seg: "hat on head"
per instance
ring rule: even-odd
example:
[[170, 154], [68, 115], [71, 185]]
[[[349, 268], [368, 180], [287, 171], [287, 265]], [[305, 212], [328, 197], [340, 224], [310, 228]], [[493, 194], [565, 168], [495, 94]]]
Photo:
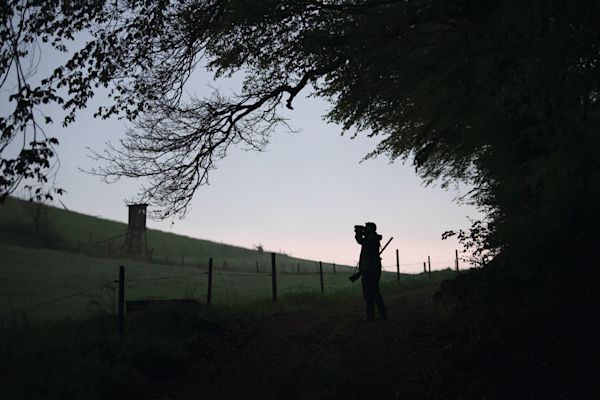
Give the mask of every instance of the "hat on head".
[[369, 229], [373, 229], [371, 230], [376, 231], [377, 227], [375, 223], [373, 222], [367, 222], [365, 225], [366, 228]]

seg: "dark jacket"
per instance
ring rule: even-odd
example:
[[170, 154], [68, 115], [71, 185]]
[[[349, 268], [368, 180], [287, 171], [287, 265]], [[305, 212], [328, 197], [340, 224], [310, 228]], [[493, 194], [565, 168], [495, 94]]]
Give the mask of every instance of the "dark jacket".
[[364, 271], [369, 271], [373, 270], [377, 271], [381, 271], [382, 268], [381, 263], [381, 259], [379, 255], [380, 242], [382, 238], [382, 236], [375, 233], [370, 233], [368, 232], [364, 234], [356, 233], [355, 238], [358, 243], [362, 245], [359, 262], [359, 270]]

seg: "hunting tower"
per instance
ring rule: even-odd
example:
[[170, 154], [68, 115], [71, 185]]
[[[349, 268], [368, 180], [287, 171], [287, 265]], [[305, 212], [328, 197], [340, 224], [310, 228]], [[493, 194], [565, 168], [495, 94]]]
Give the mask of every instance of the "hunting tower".
[[147, 204], [133, 204], [127, 205], [128, 209], [128, 225], [125, 242], [123, 246], [125, 251], [130, 254], [141, 255], [146, 255], [147, 251], [146, 232], [146, 214]]

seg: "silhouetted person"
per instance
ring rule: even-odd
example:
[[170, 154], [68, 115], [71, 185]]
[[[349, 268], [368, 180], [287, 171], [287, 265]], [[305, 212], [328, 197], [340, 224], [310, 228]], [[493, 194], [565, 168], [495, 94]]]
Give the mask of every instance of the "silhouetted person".
[[366, 302], [367, 321], [374, 321], [375, 303], [377, 306], [379, 316], [381, 320], [387, 320], [387, 311], [385, 307], [384, 302], [379, 290], [379, 283], [382, 267], [379, 253], [380, 243], [382, 236], [376, 233], [376, 224], [372, 222], [368, 222], [363, 226], [355, 226], [355, 239], [361, 246], [361, 250], [359, 264], [359, 271], [362, 273], [361, 280], [363, 295]]

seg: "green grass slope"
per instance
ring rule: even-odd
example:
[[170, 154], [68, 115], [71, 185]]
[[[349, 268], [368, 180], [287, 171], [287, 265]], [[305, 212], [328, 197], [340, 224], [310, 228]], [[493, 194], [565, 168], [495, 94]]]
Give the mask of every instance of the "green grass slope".
[[[126, 276], [125, 292], [126, 300], [187, 298], [195, 299], [202, 303], [206, 301], [208, 282], [207, 269], [200, 266], [152, 264], [142, 260], [98, 257], [61, 251], [53, 249], [29, 248], [12, 245], [0, 244], [2, 263], [0, 267], [0, 319], [8, 326], [68, 317], [78, 318], [99, 313], [114, 313], [119, 265], [124, 265]], [[272, 294], [270, 274], [229, 270], [217, 263], [213, 271], [212, 304], [239, 304], [257, 300], [269, 300]], [[317, 273], [295, 273], [279, 271], [277, 283], [279, 295], [320, 291], [320, 279]], [[329, 271], [324, 274], [324, 287], [326, 292], [335, 291], [353, 286], [346, 273]], [[386, 279], [392, 279], [392, 274], [386, 274]]]
[[[100, 313], [114, 313], [119, 265], [126, 266], [126, 300], [190, 298], [205, 303], [208, 285], [207, 268], [208, 258], [213, 258], [214, 272], [212, 294], [212, 304], [237, 304], [260, 300], [268, 301], [271, 297], [271, 254], [153, 230], [147, 231], [148, 244], [155, 249], [152, 261], [147, 257], [130, 257], [121, 250], [124, 237], [117, 237], [127, 230], [125, 224], [76, 213], [53, 207], [44, 207], [41, 211], [45, 219], [36, 230], [29, 203], [10, 198], [0, 209], [0, 320], [5, 327], [17, 326], [70, 317], [80, 318]], [[313, 292], [321, 292], [318, 262], [276, 254], [279, 295]], [[333, 264], [324, 264], [324, 288], [327, 293], [354, 287], [347, 278], [350, 272], [349, 266], [337, 266], [334, 274]], [[384, 280], [396, 279], [394, 274], [384, 274]], [[353, 285], [358, 289], [359, 282]]]
[[[5, 244], [16, 244], [20, 246], [50, 248], [89, 255], [105, 257], [128, 257], [122, 250], [127, 224], [107, 220], [54, 207], [43, 207], [40, 229], [35, 228], [31, 210], [36, 207], [28, 202], [13, 198], [9, 198], [4, 205], [0, 205], [0, 241]], [[266, 272], [270, 267], [270, 253], [260, 252], [255, 250], [149, 229], [146, 234], [148, 249], [152, 251], [152, 263], [206, 266], [208, 259], [212, 257], [219, 265], [232, 270], [256, 272], [258, 262], [259, 272]], [[279, 268], [284, 268], [289, 271], [317, 272], [317, 262], [290, 257], [284, 254], [278, 254]], [[332, 270], [332, 265], [328, 264], [324, 267]], [[350, 267], [339, 266], [342, 269]]]

